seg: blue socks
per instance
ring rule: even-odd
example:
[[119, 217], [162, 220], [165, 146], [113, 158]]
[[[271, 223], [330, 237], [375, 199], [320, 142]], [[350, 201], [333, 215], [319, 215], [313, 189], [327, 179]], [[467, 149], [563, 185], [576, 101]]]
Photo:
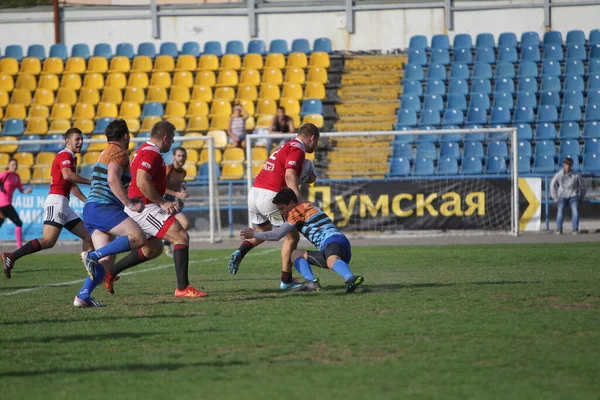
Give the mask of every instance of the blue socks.
[[120, 236], [105, 246], [101, 248], [94, 251], [88, 253], [88, 257], [96, 261], [106, 256], [127, 252], [131, 250], [128, 236]]
[[353, 274], [350, 269], [347, 263], [341, 260], [337, 260], [333, 265], [333, 271], [334, 271], [344, 278], [345, 282], [346, 281], [353, 276]]
[[307, 260], [301, 257], [298, 257], [294, 262], [294, 266], [301, 275], [307, 280], [314, 281], [316, 280], [315, 276], [314, 276], [310, 265]]
[[94, 277], [93, 281], [91, 278], [87, 277], [80, 291], [77, 296], [81, 299], [89, 298], [92, 292], [97, 286], [103, 282], [105, 275], [105, 269], [101, 264], [97, 264], [95, 270]]

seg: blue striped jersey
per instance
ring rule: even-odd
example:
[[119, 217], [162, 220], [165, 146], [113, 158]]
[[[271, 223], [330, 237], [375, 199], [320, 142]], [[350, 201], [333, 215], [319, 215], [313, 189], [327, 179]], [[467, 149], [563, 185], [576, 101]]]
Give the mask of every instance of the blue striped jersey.
[[112, 162], [117, 162], [123, 167], [123, 174], [120, 180], [125, 187], [131, 182], [131, 176], [129, 166], [129, 160], [128, 153], [119, 146], [110, 142], [107, 148], [101, 153], [94, 167], [91, 182], [91, 188], [86, 202], [93, 202], [105, 204], [115, 204], [123, 208], [123, 205], [112, 192], [107, 181], [108, 164]]

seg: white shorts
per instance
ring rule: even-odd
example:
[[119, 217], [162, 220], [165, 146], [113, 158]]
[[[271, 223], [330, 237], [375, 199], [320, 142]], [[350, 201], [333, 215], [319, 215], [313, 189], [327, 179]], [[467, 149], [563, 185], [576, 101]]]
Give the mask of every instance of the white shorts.
[[163, 239], [170, 227], [176, 220], [175, 216], [171, 215], [166, 212], [156, 204], [152, 203], [153, 204], [146, 204], [144, 210], [139, 213], [126, 208], [125, 209], [125, 213], [139, 225], [148, 237], [155, 237], [161, 239]]
[[251, 216], [251, 221], [253, 225], [262, 225], [269, 221], [273, 227], [281, 226], [284, 222], [283, 217], [277, 207], [271, 202], [277, 193], [273, 191], [265, 189], [252, 187], [249, 192], [248, 199], [248, 206]]
[[64, 196], [56, 194], [49, 194], [44, 203], [44, 224], [51, 225], [62, 229], [64, 227], [70, 230], [82, 220], [69, 206], [69, 200]]

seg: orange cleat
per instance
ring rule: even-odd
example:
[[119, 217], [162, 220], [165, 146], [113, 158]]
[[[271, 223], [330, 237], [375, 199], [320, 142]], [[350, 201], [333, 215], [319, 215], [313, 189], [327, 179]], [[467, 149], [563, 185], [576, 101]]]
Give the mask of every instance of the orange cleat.
[[175, 296], [178, 297], [192, 298], [207, 297], [208, 295], [207, 293], [199, 291], [197, 289], [190, 285], [188, 285], [185, 289], [181, 290], [177, 289], [175, 291]]
[[114, 287], [113, 289], [114, 282], [119, 280], [120, 278], [119, 276], [115, 276], [113, 277], [110, 272], [111, 271], [107, 269], [105, 277], [103, 282], [105, 287], [110, 294], [114, 294]]

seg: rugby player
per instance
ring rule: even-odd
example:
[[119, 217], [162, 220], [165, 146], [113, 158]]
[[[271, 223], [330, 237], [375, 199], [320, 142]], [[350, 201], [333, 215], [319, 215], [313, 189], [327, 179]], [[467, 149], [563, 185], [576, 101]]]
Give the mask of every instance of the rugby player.
[[[187, 159], [187, 152], [185, 148], [181, 147], [178, 147], [173, 150], [173, 163], [167, 166], [166, 169], [167, 180], [182, 183], [186, 176], [186, 172], [183, 166]], [[166, 201], [177, 202], [179, 210], [175, 216], [181, 225], [186, 231], [189, 230], [190, 222], [186, 215], [182, 211], [184, 205], [183, 201], [189, 196], [186, 190], [175, 191], [170, 189], [167, 187], [164, 197]], [[173, 257], [171, 246], [171, 243], [165, 240], [163, 242], [165, 254], [169, 257]]]

